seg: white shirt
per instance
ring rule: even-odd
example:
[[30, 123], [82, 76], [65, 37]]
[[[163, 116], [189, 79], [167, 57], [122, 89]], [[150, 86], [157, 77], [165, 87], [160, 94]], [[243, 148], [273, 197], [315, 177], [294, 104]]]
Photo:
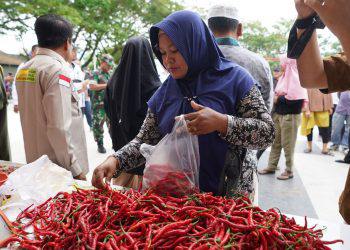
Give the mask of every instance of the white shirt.
[[333, 104], [336, 105], [338, 105], [339, 101], [338, 93], [336, 92], [334, 93], [332, 93]]
[[22, 63], [18, 66], [17, 70], [14, 80], [12, 90], [13, 105], [15, 106], [18, 105], [18, 96], [16, 88], [16, 79], [15, 81], [18, 72], [20, 68], [25, 64], [23, 63]]
[[[76, 92], [82, 89], [82, 83], [83, 83], [85, 78], [85, 74], [82, 70], [79, 64], [73, 62], [71, 66], [72, 71], [72, 75], [71, 76], [74, 89]], [[85, 93], [83, 92], [78, 94], [79, 96], [79, 106], [80, 108], [85, 107], [85, 98], [86, 100]]]

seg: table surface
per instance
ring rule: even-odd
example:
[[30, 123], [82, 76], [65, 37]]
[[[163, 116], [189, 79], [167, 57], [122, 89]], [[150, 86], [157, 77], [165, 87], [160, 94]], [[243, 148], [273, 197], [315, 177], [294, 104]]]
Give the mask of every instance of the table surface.
[[[322, 239], [322, 240], [327, 241], [331, 241], [335, 240], [340, 239], [344, 241], [344, 246], [340, 243], [332, 244], [333, 245], [328, 245], [331, 249], [338, 250], [349, 250], [350, 248], [350, 225], [337, 223], [334, 223], [311, 218], [307, 218], [308, 223], [308, 227], [310, 227], [316, 225], [318, 226], [316, 227], [321, 229], [324, 228], [326, 229], [323, 231], [324, 235]], [[304, 225], [305, 221], [304, 217], [291, 215], [287, 214], [288, 218], [294, 217], [297, 223], [301, 225]]]

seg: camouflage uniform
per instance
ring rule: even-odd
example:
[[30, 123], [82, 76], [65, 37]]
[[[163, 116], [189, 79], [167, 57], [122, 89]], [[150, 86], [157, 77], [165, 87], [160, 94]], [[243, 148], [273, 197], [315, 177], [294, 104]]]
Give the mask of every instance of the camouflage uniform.
[[10, 150], [8, 133], [7, 122], [7, 101], [6, 92], [4, 84], [4, 78], [2, 68], [0, 65], [0, 160], [3, 160], [10, 161]]
[[[92, 105], [93, 118], [92, 123], [92, 127], [94, 138], [98, 145], [103, 145], [103, 137], [104, 131], [103, 127], [105, 122], [106, 122], [108, 127], [109, 127], [109, 122], [106, 115], [104, 108], [104, 100], [105, 90], [94, 90], [96, 91], [91, 91], [92, 93], [91, 99]], [[93, 73], [93, 80], [97, 82], [97, 84], [106, 84], [108, 81], [110, 77], [110, 73], [108, 73], [104, 72], [100, 69]], [[101, 58], [103, 59], [101, 60], [108, 60], [108, 64], [112, 60], [110, 56], [105, 56]]]

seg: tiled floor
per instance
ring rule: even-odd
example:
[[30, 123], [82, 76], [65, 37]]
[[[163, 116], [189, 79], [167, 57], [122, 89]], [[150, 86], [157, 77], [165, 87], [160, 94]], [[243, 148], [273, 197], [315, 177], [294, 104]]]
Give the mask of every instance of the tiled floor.
[[[318, 218], [322, 220], [334, 222], [344, 222], [338, 212], [338, 200], [344, 186], [349, 166], [346, 164], [334, 163], [335, 159], [340, 159], [344, 156], [342, 153], [336, 152], [334, 157], [320, 154], [321, 141], [315, 139], [313, 153], [309, 154], [302, 153], [305, 148], [305, 138], [299, 136], [296, 148], [294, 178], [286, 181], [277, 180], [274, 176], [259, 176], [259, 205], [264, 208], [276, 207], [280, 208], [282, 212], [302, 216], [308, 216], [312, 218]], [[259, 163], [259, 168], [264, 168], [267, 164], [269, 151], [265, 153]], [[281, 156], [280, 163], [281, 172], [285, 167], [285, 158]], [[317, 129], [314, 133], [316, 136]]]

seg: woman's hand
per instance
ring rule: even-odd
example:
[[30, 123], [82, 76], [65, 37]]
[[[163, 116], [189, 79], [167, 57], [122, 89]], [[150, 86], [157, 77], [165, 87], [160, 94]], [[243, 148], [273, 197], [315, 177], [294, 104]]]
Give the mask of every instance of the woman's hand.
[[[92, 178], [92, 185], [97, 188], [104, 188], [106, 187], [105, 182], [110, 184], [110, 182], [112, 178], [119, 166], [119, 162], [115, 157], [111, 156], [110, 156], [101, 164], [95, 169]], [[104, 178], [106, 178], [106, 179], [104, 183]]]
[[81, 180], [86, 181], [87, 179], [86, 180], [86, 175], [85, 174], [81, 174], [79, 175], [74, 177], [74, 179], [79, 180]]
[[309, 111], [305, 111], [305, 116], [308, 120], [310, 118], [311, 114], [311, 112]]
[[318, 0], [304, 0], [305, 4], [306, 5], [316, 11], [320, 16], [322, 20], [325, 24], [341, 41], [344, 40], [348, 42], [350, 41], [349, 29], [350, 27], [350, 4], [349, 0], [326, 0], [322, 1]]
[[227, 116], [216, 111], [210, 108], [205, 107], [196, 103], [193, 100], [191, 103], [192, 108], [197, 112], [190, 113], [185, 115], [185, 120], [188, 121], [187, 124], [190, 133], [194, 135], [203, 135], [211, 133], [217, 131], [224, 136], [227, 132]]
[[344, 51], [347, 57], [350, 58], [350, 32], [349, 34], [350, 26], [350, 0], [295, 0], [295, 4], [300, 17], [307, 14], [311, 9], [317, 12], [321, 19], [328, 28], [337, 36], [341, 43]]

